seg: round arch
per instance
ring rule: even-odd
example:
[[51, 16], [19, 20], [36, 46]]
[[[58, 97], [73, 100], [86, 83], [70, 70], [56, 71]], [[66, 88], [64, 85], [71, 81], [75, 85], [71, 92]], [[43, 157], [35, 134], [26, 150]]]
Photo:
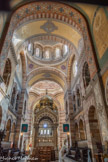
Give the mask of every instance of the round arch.
[[51, 113], [49, 112], [42, 112], [44, 113], [40, 113], [37, 117], [36, 119], [36, 123], [40, 123], [39, 122], [43, 117], [47, 117], [52, 119], [53, 123], [57, 123], [57, 117]]
[[75, 55], [71, 55], [68, 60], [68, 68], [67, 79], [68, 89], [72, 88], [71, 87], [72, 73], [72, 67], [75, 57]]
[[[94, 55], [91, 42], [90, 37], [88, 30], [87, 23], [84, 16], [77, 10], [74, 8], [62, 3], [54, 2], [48, 2], [50, 1], [44, 2], [44, 1], [42, 2], [32, 2], [22, 6], [15, 10], [11, 16], [11, 19], [8, 30], [7, 31], [9, 34], [6, 33], [7, 35], [3, 45], [1, 57], [2, 63], [0, 69], [1, 67], [1, 75], [2, 75], [4, 67], [4, 63], [5, 59], [7, 56], [7, 52], [4, 52], [8, 50], [13, 34], [14, 31], [17, 27], [18, 26], [27, 21], [32, 19], [49, 18], [57, 19], [64, 22], [68, 25], [68, 24], [72, 26], [80, 33], [83, 35], [85, 46], [85, 50], [86, 58], [90, 65], [90, 74], [92, 78], [97, 70], [96, 68]], [[49, 6], [52, 8], [51, 10], [49, 7]], [[56, 9], [56, 14], [55, 11], [55, 7]], [[44, 9], [43, 7], [44, 5]], [[36, 11], [37, 9], [37, 13]], [[68, 10], [68, 14], [67, 12]], [[36, 9], [33, 9], [34, 8]], [[6, 57], [3, 57], [4, 56]], [[90, 60], [92, 61], [89, 61]]]
[[27, 81], [29, 86], [31, 86], [35, 83], [41, 80], [46, 80], [47, 77], [47, 80], [51, 80], [54, 81], [60, 85], [63, 89], [65, 88], [66, 78], [65, 74], [59, 70], [55, 69], [57, 68], [50, 68], [48, 67], [44, 68], [46, 67], [42, 68], [44, 67], [33, 70], [31, 73], [28, 74]]

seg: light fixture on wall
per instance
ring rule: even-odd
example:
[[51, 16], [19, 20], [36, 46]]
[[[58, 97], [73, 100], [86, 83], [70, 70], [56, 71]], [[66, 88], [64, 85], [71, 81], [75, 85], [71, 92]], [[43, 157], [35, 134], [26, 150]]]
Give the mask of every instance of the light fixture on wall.
[[67, 132], [68, 137], [70, 134], [70, 132]]
[[23, 136], [23, 132], [21, 132], [20, 135]]

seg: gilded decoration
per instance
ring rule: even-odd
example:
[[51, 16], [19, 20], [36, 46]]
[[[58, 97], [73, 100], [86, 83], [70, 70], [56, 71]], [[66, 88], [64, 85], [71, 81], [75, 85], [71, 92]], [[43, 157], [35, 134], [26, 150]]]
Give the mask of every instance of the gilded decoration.
[[49, 20], [47, 22], [40, 27], [42, 29], [49, 34], [54, 31], [58, 29], [56, 25], [55, 27], [55, 24]]
[[[71, 7], [61, 4], [54, 2], [35, 2], [23, 6], [21, 7], [16, 11], [15, 12], [12, 17], [11, 20], [5, 42], [2, 49], [0, 61], [0, 71], [2, 74], [3, 70], [5, 59], [7, 56], [7, 51], [9, 47], [11, 38], [12, 38], [14, 30], [16, 29], [16, 25], [21, 25], [21, 23], [19, 22], [27, 21], [27, 19], [24, 20], [25, 16], [26, 17], [28, 18], [32, 13], [31, 19], [37, 19], [43, 17], [41, 18], [45, 18], [47, 15], [48, 19], [50, 17], [57, 19], [58, 19], [57, 13], [59, 15], [60, 15], [62, 21], [64, 21], [71, 26], [72, 24], [77, 31], [77, 32], [82, 34], [84, 39], [85, 45], [85, 53], [87, 57], [87, 61], [89, 62], [90, 71], [91, 73], [91, 77], [93, 77], [96, 71], [96, 67], [94, 62], [94, 58], [92, 48], [89, 37], [85, 20], [81, 14], [78, 11]], [[49, 4], [51, 5], [52, 9], [53, 10], [49, 10]], [[40, 14], [40, 13], [44, 13], [45, 14]], [[36, 13], [37, 10], [37, 15]], [[65, 19], [63, 18], [66, 17]], [[55, 13], [57, 14], [54, 14]], [[74, 14], [71, 14], [72, 13]]]

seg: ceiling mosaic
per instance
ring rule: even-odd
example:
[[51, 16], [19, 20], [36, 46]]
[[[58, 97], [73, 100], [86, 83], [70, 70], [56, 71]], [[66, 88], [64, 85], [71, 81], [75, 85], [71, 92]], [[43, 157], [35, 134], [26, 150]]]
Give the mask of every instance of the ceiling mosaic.
[[77, 50], [78, 46], [78, 43], [82, 36], [73, 28], [70, 26], [68, 26], [68, 25], [61, 22], [56, 21], [52, 21], [51, 19], [47, 21], [45, 20], [36, 21], [30, 22], [22, 26], [21, 26], [16, 30], [15, 31], [13, 35], [13, 42], [14, 46], [18, 46], [26, 40], [33, 37], [34, 36], [49, 34], [52, 34], [63, 38], [73, 43], [73, 44], [76, 48]]
[[[92, 78], [96, 70], [96, 66], [95, 68], [93, 53], [91, 43], [90, 45], [89, 35], [84, 17], [77, 10], [73, 8], [66, 5], [55, 2], [48, 2], [42, 1], [44, 2], [35, 2], [27, 4], [21, 7], [17, 10], [14, 13], [11, 19], [11, 21], [8, 29], [8, 33], [6, 37], [5, 42], [2, 49], [2, 55], [0, 56], [1, 64], [0, 63], [1, 75], [3, 72], [4, 62], [6, 57], [8, 48], [10, 44], [10, 41], [13, 35], [13, 32], [16, 31], [16, 35], [18, 35], [22, 42], [32, 36], [43, 34], [41, 35], [48, 34], [44, 29], [40, 28], [47, 23], [48, 19], [51, 19], [53, 24], [56, 29], [52, 30], [52, 25], [50, 25], [50, 29], [48, 26], [48, 30], [51, 29], [51, 34], [56, 35], [63, 38], [66, 40], [70, 41], [76, 47], [74, 48], [78, 48], [78, 44], [79, 40], [83, 37], [85, 46], [85, 50], [86, 56], [90, 66], [91, 76]], [[15, 44], [19, 44], [19, 41], [18, 43]]]

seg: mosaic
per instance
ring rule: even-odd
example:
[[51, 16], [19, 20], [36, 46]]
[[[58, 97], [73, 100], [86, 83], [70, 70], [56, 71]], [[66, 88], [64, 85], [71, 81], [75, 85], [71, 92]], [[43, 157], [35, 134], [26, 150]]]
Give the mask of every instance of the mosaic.
[[43, 29], [45, 31], [49, 34], [49, 33], [53, 32], [53, 31], [58, 29], [49, 19], [44, 25], [39, 28]]
[[[34, 2], [36, 3], [32, 3], [25, 5], [17, 10], [13, 15], [11, 19], [11, 20], [7, 35], [6, 36], [5, 42], [2, 49], [0, 61], [0, 66], [1, 71], [0, 72], [2, 75], [5, 62], [5, 60], [7, 56], [7, 52], [12, 38], [13, 32], [17, 25], [18, 24], [20, 24], [20, 20], [21, 21], [26, 17], [28, 18], [29, 15], [33, 15], [30, 17], [37, 19], [42, 17], [43, 18], [47, 17], [54, 15], [54, 18], [57, 19], [64, 21], [66, 21], [67, 24], [74, 25], [75, 28], [79, 30], [83, 35], [84, 40], [85, 44], [85, 52], [88, 63], [92, 55], [92, 62], [89, 63], [90, 70], [91, 74], [91, 77], [93, 77], [96, 71], [96, 67], [94, 62], [94, 58], [91, 44], [90, 43], [89, 35], [87, 29], [86, 23], [84, 18], [83, 17], [78, 11], [73, 8], [70, 7], [63, 4], [48, 2]], [[58, 16], [56, 15], [59, 14]], [[50, 8], [49, 6], [50, 4]], [[36, 14], [37, 12], [37, 16]]]

